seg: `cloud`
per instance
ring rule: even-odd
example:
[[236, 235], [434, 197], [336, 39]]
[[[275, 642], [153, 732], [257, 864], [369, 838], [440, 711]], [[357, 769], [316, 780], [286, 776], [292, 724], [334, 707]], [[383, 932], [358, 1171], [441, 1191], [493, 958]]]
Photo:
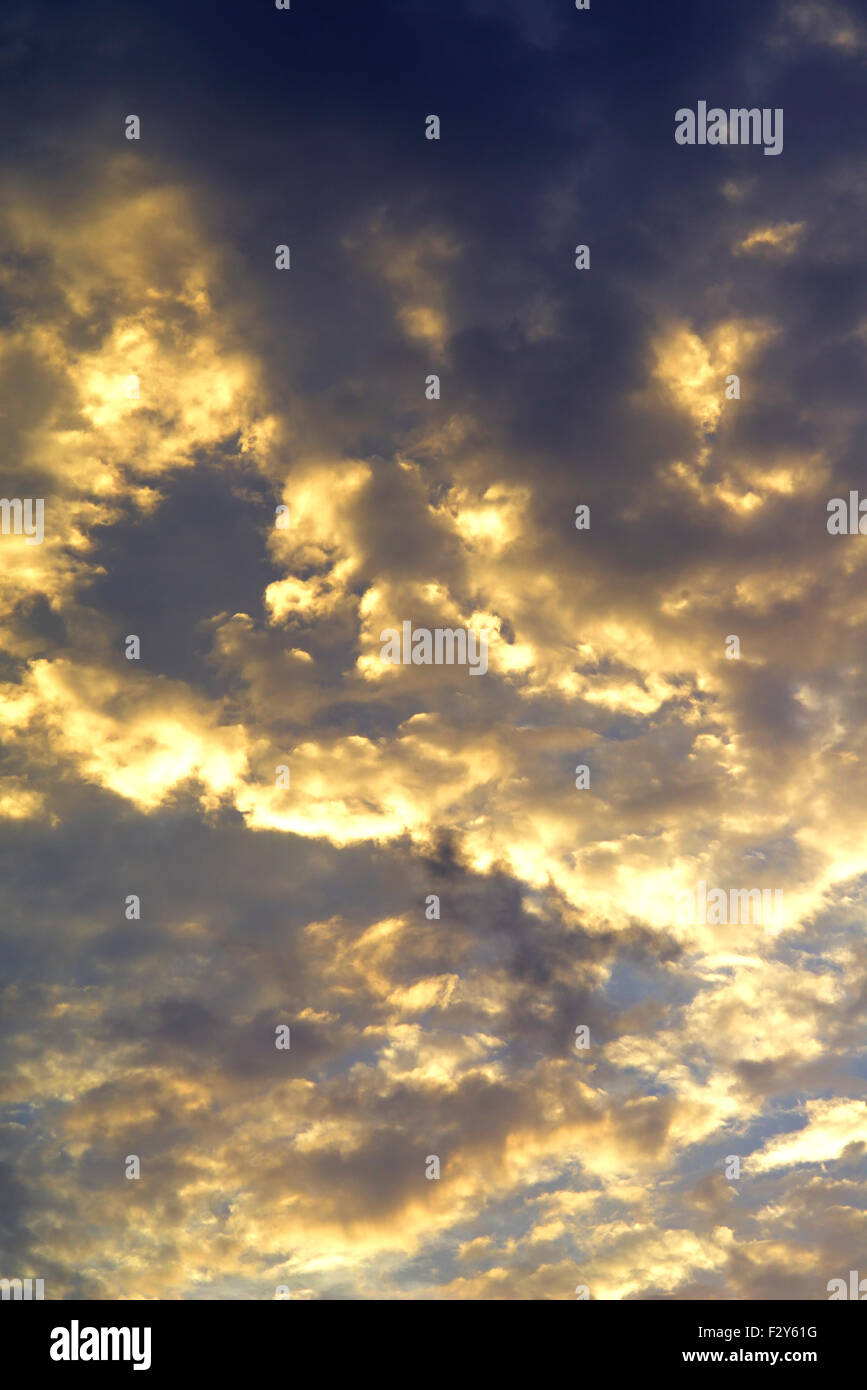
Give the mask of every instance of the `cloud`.
[[[770, 54], [767, 20], [740, 14], [721, 48], [690, 35], [644, 77], [603, 63], [576, 105], [572, 48], [589, 41], [560, 16], [415, 8], [387, 19], [396, 53], [447, 79], [441, 147], [425, 149], [421, 117], [369, 102], [380, 67], [358, 88], [358, 28], [288, 53], [263, 46], [252, 91], [217, 12], [204, 51], [169, 16], [161, 50], [220, 94], [203, 115], [113, 12], [90, 13], [121, 85], [140, 69], [149, 144], [118, 154], [116, 115], [84, 104], [82, 136], [4, 164], [0, 407], [8, 436], [4, 493], [46, 499], [44, 545], [2, 536], [3, 920], [3, 1261], [51, 1279], [52, 1296], [220, 1298], [382, 1298], [569, 1298], [585, 1282], [594, 1298], [816, 1298], [863, 1246], [863, 797], [865, 649], [859, 539], [827, 535], [826, 499], [859, 485], [863, 436], [863, 167], [844, 130], [832, 155], [807, 132], [770, 171], [711, 160], [685, 169], [658, 100], [703, 62], [709, 80], [738, 92], [751, 54]], [[488, 631], [489, 671], [383, 663], [380, 632], [403, 622]], [[784, 928], [679, 921], [672, 904], [701, 881], [733, 890], [782, 889]], [[839, 13], [796, 5], [785, 56], [860, 52]], [[8, 41], [13, 98], [24, 101], [22, 54], [50, 42], [22, 20]], [[465, 25], [490, 38], [489, 64], [463, 67]], [[377, 17], [367, 16], [363, 53], [392, 64]], [[576, 273], [571, 247], [588, 238], [594, 269]], [[274, 270], [273, 246], [292, 241], [292, 272]], [[440, 45], [418, 45], [418, 25], [436, 27]], [[425, 398], [428, 372], [441, 376], [441, 399]]]

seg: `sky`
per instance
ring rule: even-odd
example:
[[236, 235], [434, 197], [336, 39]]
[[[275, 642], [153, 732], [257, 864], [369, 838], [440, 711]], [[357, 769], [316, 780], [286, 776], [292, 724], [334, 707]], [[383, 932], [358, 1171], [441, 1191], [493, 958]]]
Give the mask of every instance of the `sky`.
[[[0, 18], [0, 493], [43, 501], [45, 535], [0, 534], [0, 1276], [44, 1278], [47, 1299], [816, 1300], [853, 1268], [866, 1277], [867, 538], [829, 531], [829, 503], [863, 487], [867, 340], [867, 23], [857, 7], [817, 0], [668, 5], [550, 0], [181, 3], [10, 3]], [[675, 116], [699, 105], [783, 112], [783, 144], [678, 144]], [[485, 635], [486, 668], [384, 660], [382, 634], [405, 624]]]

